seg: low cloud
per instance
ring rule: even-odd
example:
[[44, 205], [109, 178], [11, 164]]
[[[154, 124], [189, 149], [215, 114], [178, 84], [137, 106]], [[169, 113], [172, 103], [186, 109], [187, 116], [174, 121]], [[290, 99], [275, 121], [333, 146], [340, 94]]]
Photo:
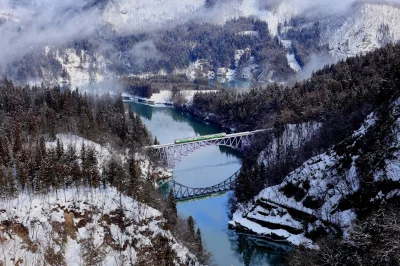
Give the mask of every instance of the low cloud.
[[144, 41], [140, 42], [133, 46], [133, 47], [130, 51], [130, 53], [135, 61], [135, 65], [136, 64], [140, 66], [144, 66], [147, 60], [157, 61], [161, 59], [161, 53], [157, 50], [156, 46], [152, 40], [146, 40], [148, 41]]
[[79, 0], [68, 0], [58, 1], [54, 0], [24, 1], [0, 0], [0, 16], [4, 22], [0, 26], [0, 52], [1, 64], [6, 64], [24, 55], [29, 52], [35, 51], [47, 45], [51, 46], [64, 44], [65, 42], [72, 41], [77, 38], [88, 36], [98, 27], [99, 21], [99, 11], [95, 8], [85, 10], [85, 1]]
[[303, 67], [301, 72], [298, 73], [296, 79], [299, 80], [309, 79], [314, 71], [316, 71], [322, 68], [326, 65], [335, 64], [339, 60], [328, 55], [324, 56], [312, 54], [309, 58], [309, 62]]

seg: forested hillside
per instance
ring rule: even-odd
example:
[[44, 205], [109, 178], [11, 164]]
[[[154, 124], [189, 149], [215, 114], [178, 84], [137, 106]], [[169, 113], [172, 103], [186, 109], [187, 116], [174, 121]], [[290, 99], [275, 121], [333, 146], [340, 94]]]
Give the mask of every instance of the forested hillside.
[[[274, 127], [278, 137], [283, 125], [300, 123], [310, 121], [322, 122], [322, 127], [317, 135], [307, 144], [302, 152], [297, 153], [289, 152], [281, 157], [281, 161], [267, 168], [261, 179], [255, 178], [250, 178], [249, 183], [254, 183], [254, 191], [249, 192], [248, 187], [242, 188], [236, 187], [236, 195], [243, 200], [248, 200], [260, 190], [270, 177], [276, 182], [281, 182], [282, 178], [305, 160], [343, 139], [359, 126], [367, 114], [387, 101], [398, 93], [400, 64], [400, 45], [391, 45], [363, 56], [357, 56], [338, 63], [334, 65], [328, 65], [313, 74], [309, 80], [296, 83], [294, 87], [280, 87], [273, 85], [263, 88], [253, 89], [249, 92], [237, 93], [227, 90], [216, 93], [196, 94], [191, 105], [186, 110], [200, 117], [212, 117], [213, 121], [219, 121], [220, 125], [231, 128], [235, 128], [239, 131], [245, 131], [260, 128], [267, 128]], [[270, 137], [265, 135], [265, 139], [257, 143], [260, 147], [252, 147], [259, 151]], [[239, 196], [242, 192], [247, 193], [248, 197], [243, 198]]]
[[[332, 62], [332, 55], [337, 59], [364, 53], [399, 40], [400, 32], [396, 26], [400, 16], [398, 5], [389, 1], [349, 1], [336, 8], [321, 2], [309, 2], [299, 5], [293, 0], [282, 0], [269, 2], [249, 0], [241, 1], [173, 1], [161, 7], [158, 0], [153, 0], [142, 4], [125, 0], [91, 0], [58, 3], [37, 1], [6, 1], [0, 8], [0, 32], [4, 37], [0, 44], [4, 51], [1, 55], [3, 59], [0, 71], [18, 83], [62, 85], [73, 88], [115, 79], [122, 75], [186, 74], [191, 77], [193, 65], [201, 65], [197, 75], [212, 78], [216, 75], [248, 79], [262, 83], [291, 81], [302, 68], [306, 72], [299, 75], [308, 77], [312, 70], [319, 68], [322, 62]], [[34, 13], [51, 19], [44, 21], [36, 20]], [[59, 32], [69, 33], [62, 36]]]
[[286, 56], [287, 51], [280, 43], [278, 38], [272, 37], [268, 31], [268, 24], [264, 21], [251, 18], [237, 18], [229, 21], [222, 25], [203, 22], [190, 22], [165, 30], [161, 30], [151, 34], [147, 33], [120, 36], [106, 28], [87, 37], [69, 41], [62, 47], [48, 47], [44, 50], [29, 53], [18, 60], [8, 67], [7, 74], [19, 82], [28, 82], [33, 83], [40, 80], [50, 84], [63, 83], [78, 86], [94, 83], [121, 75], [139, 75], [143, 73], [162, 73], [166, 74], [179, 73], [186, 73], [191, 64], [201, 59], [206, 62], [203, 70], [195, 74], [194, 78], [207, 77], [210, 71], [217, 75], [219, 68], [238, 70], [238, 77], [245, 75], [248, 79], [250, 74], [242, 70], [247, 67], [258, 68], [253, 77], [272, 74], [270, 78], [277, 81], [284, 81], [294, 77], [295, 72], [289, 67]]
[[[0, 83], [0, 187], [0, 246], [4, 253], [0, 257], [0, 264], [8, 265], [12, 261], [27, 265], [47, 264], [59, 266], [58, 262], [75, 266], [78, 260], [86, 265], [119, 265], [128, 261], [144, 266], [150, 261], [164, 265], [195, 265], [208, 262], [208, 253], [202, 248], [200, 231], [196, 232], [195, 223], [192, 218], [187, 221], [177, 216], [175, 197], [165, 200], [155, 189], [155, 181], [162, 173], [152, 155], [144, 153], [142, 147], [154, 142], [139, 116], [126, 109], [120, 95], [112, 96], [107, 94], [102, 96], [82, 94], [77, 90], [64, 92], [58, 87], [24, 87], [14, 86], [11, 80], [3, 79]], [[133, 238], [138, 233], [138, 239]]]
[[240, 206], [233, 216], [232, 227], [275, 240], [287, 241], [296, 246], [302, 246], [314, 251], [294, 250], [295, 255], [286, 265], [320, 265], [324, 263], [331, 265], [396, 265], [400, 263], [398, 241], [400, 227], [396, 222], [396, 216], [399, 212], [398, 206], [400, 193], [399, 156], [400, 117], [399, 108], [400, 100], [396, 98], [383, 104], [367, 117], [360, 127], [343, 141], [324, 152], [308, 160], [287, 175], [282, 183], [266, 188], [247, 204]]

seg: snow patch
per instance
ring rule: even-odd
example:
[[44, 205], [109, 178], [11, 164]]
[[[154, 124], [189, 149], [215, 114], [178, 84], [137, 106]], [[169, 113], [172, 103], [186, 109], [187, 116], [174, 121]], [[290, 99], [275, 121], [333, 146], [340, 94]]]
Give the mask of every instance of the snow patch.
[[294, 54], [287, 53], [286, 55], [288, 63], [291, 69], [292, 69], [296, 72], [300, 72], [301, 70], [301, 68], [299, 64], [296, 59]]

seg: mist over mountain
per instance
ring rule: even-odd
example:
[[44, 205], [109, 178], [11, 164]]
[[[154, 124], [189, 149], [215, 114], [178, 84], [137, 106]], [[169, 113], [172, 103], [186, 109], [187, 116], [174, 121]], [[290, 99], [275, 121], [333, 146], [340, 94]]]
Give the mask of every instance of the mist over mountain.
[[[318, 66], [346, 57], [372, 50], [392, 41], [400, 40], [400, 30], [397, 25], [400, 15], [398, 1], [362, 1], [348, 0], [342, 1], [274, 0], [216, 0], [212, 1], [176, 0], [165, 2], [160, 0], [140, 1], [116, 0], [69, 0], [61, 2], [50, 0], [0, 0], [0, 41], [1, 73], [23, 83], [35, 83], [43, 81], [49, 84], [69, 84], [73, 86], [80, 86], [115, 78], [121, 75], [167, 72], [185, 73], [191, 77], [190, 66], [198, 60], [206, 60], [209, 70], [199, 75], [205, 78], [234, 70], [233, 77], [243, 77], [253, 79], [258, 82], [291, 80], [296, 76], [305, 77]], [[228, 32], [235, 40], [236, 45], [220, 47], [226, 52], [225, 59], [211, 59], [213, 54], [193, 54], [196, 49], [202, 49], [203, 44], [200, 36], [193, 31], [200, 27], [214, 42], [226, 42], [227, 36], [216, 36], [207, 24], [222, 26], [229, 21], [242, 17], [263, 21], [270, 36], [277, 39], [278, 46], [267, 52], [260, 45], [266, 41], [253, 36], [255, 26], [236, 23]], [[177, 50], [172, 56], [164, 44], [172, 41]], [[167, 62], [177, 54], [180, 59], [176, 62]], [[241, 40], [233, 34], [247, 34]], [[257, 56], [262, 49], [264, 56]], [[300, 69], [305, 70], [300, 74], [296, 74]], [[315, 63], [317, 58], [322, 58], [320, 62]], [[271, 53], [280, 55], [271, 57]]]

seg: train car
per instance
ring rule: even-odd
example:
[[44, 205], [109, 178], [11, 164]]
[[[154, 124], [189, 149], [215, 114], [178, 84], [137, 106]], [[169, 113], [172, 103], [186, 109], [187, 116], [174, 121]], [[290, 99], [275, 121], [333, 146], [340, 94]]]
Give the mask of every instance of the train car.
[[193, 142], [207, 140], [219, 138], [225, 137], [228, 134], [224, 133], [218, 133], [220, 134], [216, 134], [201, 136], [195, 137], [182, 139], [176, 140], [174, 142], [175, 144], [179, 144]]

